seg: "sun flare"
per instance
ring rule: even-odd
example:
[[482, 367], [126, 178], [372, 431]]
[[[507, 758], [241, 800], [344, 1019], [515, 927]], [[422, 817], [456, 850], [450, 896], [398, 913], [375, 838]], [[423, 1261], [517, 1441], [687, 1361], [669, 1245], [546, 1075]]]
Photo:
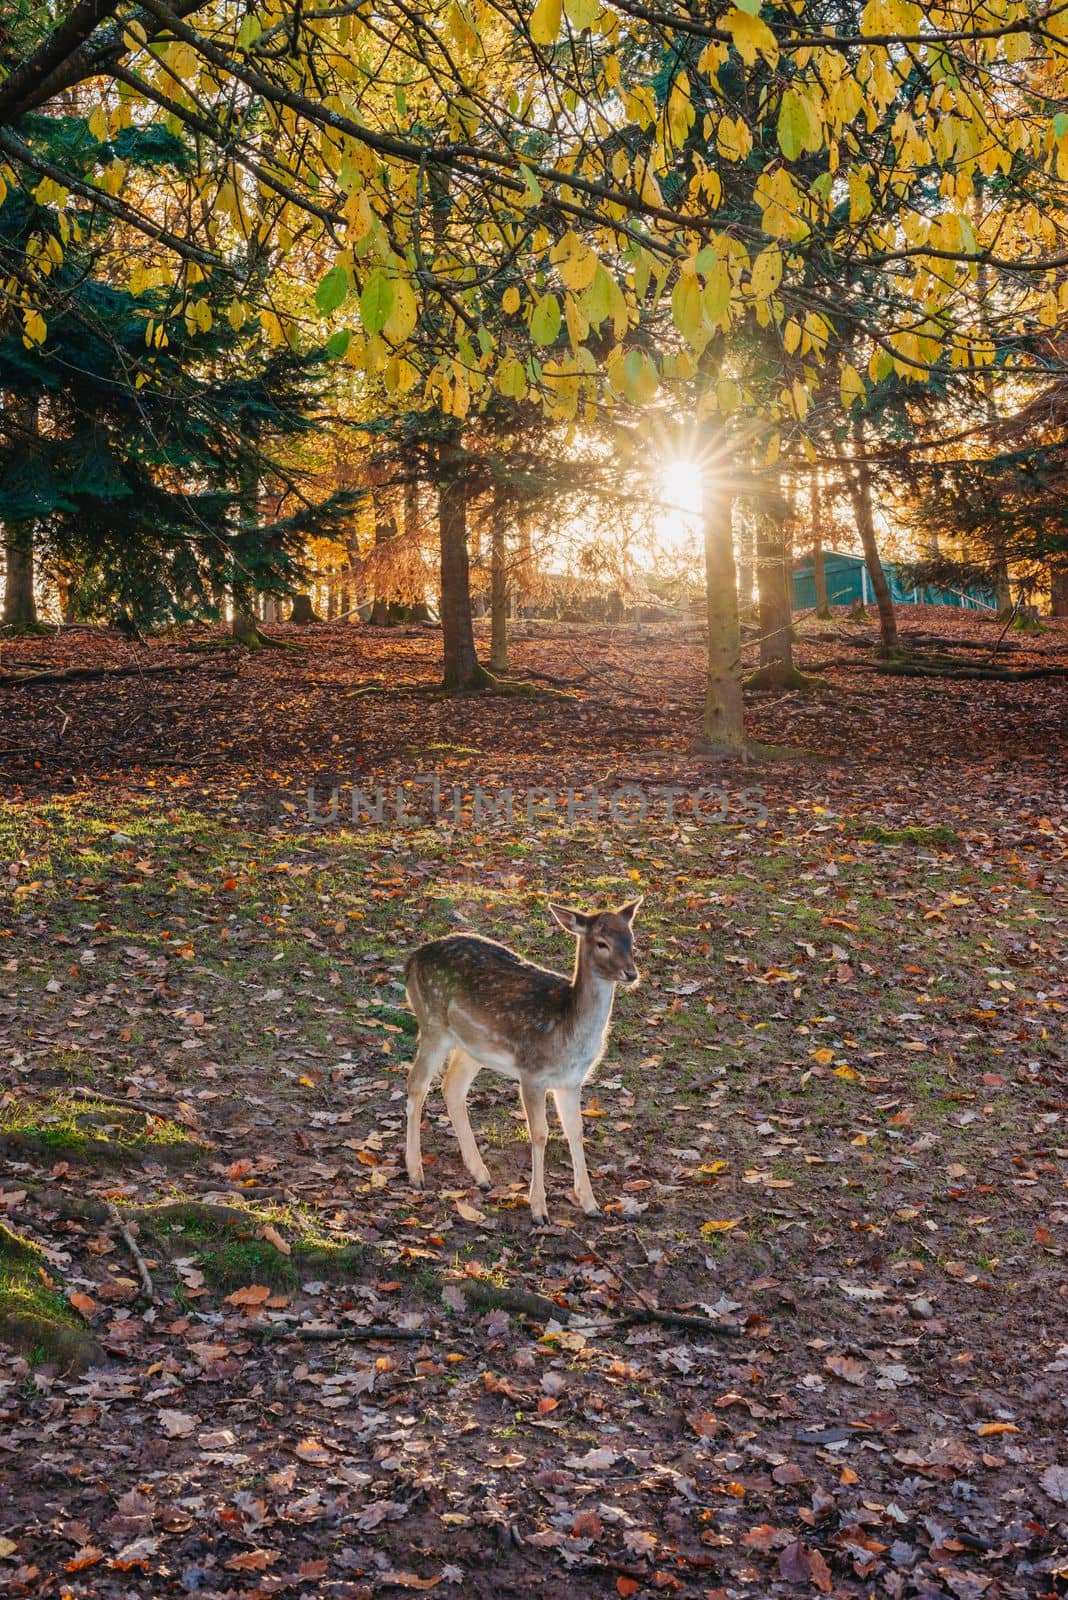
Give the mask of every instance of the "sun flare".
[[678, 546], [685, 544], [697, 535], [702, 504], [701, 468], [698, 462], [688, 457], [674, 457], [665, 462], [660, 474], [660, 488], [662, 507], [657, 524], [658, 535], [664, 545]]

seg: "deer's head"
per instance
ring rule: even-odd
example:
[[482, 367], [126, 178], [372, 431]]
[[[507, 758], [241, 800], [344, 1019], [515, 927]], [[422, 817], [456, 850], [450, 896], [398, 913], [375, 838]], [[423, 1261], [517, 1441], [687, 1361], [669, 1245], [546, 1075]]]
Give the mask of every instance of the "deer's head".
[[587, 913], [551, 904], [549, 908], [557, 923], [580, 941], [580, 961], [589, 966], [596, 975], [610, 982], [634, 984], [639, 976], [634, 960], [632, 924], [643, 896], [617, 909]]

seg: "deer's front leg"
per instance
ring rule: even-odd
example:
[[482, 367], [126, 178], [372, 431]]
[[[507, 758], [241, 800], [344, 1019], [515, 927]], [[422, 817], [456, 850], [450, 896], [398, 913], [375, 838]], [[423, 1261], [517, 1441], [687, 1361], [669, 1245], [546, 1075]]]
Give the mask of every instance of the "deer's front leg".
[[546, 1224], [548, 1220], [544, 1173], [548, 1128], [544, 1090], [526, 1086], [521, 1081], [520, 1096], [530, 1135], [532, 1151], [532, 1170], [530, 1188], [530, 1204], [534, 1223]]
[[416, 1055], [408, 1074], [406, 1112], [406, 1163], [409, 1180], [413, 1187], [419, 1189], [424, 1186], [420, 1129], [424, 1102], [433, 1079], [449, 1052], [450, 1045], [447, 1039], [420, 1031]]
[[574, 1191], [576, 1200], [587, 1215], [599, 1214], [599, 1208], [594, 1196], [587, 1169], [584, 1149], [581, 1104], [581, 1090], [561, 1087], [553, 1090], [559, 1119], [569, 1146], [574, 1176]]

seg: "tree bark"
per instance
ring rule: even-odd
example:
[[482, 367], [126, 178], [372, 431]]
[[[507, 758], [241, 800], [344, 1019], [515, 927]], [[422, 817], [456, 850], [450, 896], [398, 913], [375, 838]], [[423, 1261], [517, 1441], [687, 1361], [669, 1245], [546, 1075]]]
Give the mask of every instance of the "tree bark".
[[1050, 579], [1051, 591], [1051, 615], [1055, 618], [1068, 618], [1068, 570], [1061, 570], [1051, 569]]
[[4, 625], [30, 627], [38, 623], [33, 583], [34, 530], [32, 521], [6, 526], [4, 542], [6, 568], [3, 619]]
[[493, 673], [506, 673], [508, 669], [508, 590], [507, 547], [504, 526], [500, 514], [495, 514], [491, 536], [491, 639], [490, 666]]
[[1003, 544], [995, 545], [993, 570], [995, 597], [998, 615], [1003, 618], [1007, 617], [1012, 609], [1012, 598], [1008, 564]]
[[321, 618], [314, 611], [311, 594], [306, 592], [297, 592], [292, 597], [291, 622], [303, 626], [311, 625], [320, 622]]
[[[858, 460], [850, 481], [850, 491], [866, 564], [871, 580], [878, 609], [883, 653], [888, 654], [897, 648], [898, 638], [896, 611], [879, 553], [875, 534], [870, 469], [863, 460]], [[853, 431], [858, 456], [862, 456], [865, 446], [862, 428], [858, 424]]]
[[735, 520], [737, 526], [739, 613], [742, 620], [751, 621], [754, 614], [754, 593], [757, 583], [756, 519], [753, 507], [749, 505], [741, 508]]
[[706, 474], [703, 499], [703, 520], [708, 638], [707, 670], [702, 735], [697, 748], [723, 748], [740, 751], [745, 745], [740, 674], [740, 625], [732, 521], [733, 503]]
[[459, 693], [486, 687], [486, 675], [478, 662], [473, 633], [467, 540], [467, 488], [463, 475], [463, 466], [456, 451], [443, 448], [439, 457], [441, 472], [438, 488], [439, 531], [441, 566], [441, 619], [443, 634], [444, 667], [443, 686], [447, 693]]
[[[397, 535], [397, 527], [396, 518], [383, 493], [375, 493], [375, 547], [379, 548]], [[396, 620], [394, 609], [384, 593], [379, 592], [383, 587], [383, 580], [380, 575], [376, 579], [376, 592], [369, 621], [373, 626], [384, 627]]]
[[757, 569], [759, 602], [758, 623], [760, 635], [760, 660], [762, 667], [779, 663], [785, 675], [793, 669], [790, 598], [787, 583], [787, 567], [784, 517], [776, 513], [761, 509], [757, 519]]
[[811, 508], [813, 528], [813, 571], [816, 600], [816, 617], [822, 619], [829, 619], [832, 615], [828, 600], [822, 536], [823, 502], [821, 488], [818, 479], [814, 474], [811, 485]]

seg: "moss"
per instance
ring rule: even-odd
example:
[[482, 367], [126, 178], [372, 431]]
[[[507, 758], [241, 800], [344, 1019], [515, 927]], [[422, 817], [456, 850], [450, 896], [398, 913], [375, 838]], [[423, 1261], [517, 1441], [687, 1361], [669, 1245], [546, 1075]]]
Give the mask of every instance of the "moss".
[[[206, 1282], [217, 1293], [256, 1283], [282, 1290], [291, 1290], [307, 1279], [325, 1278], [343, 1280], [355, 1277], [365, 1265], [365, 1251], [358, 1243], [328, 1239], [307, 1225], [281, 1214], [197, 1201], [188, 1201], [138, 1209], [134, 1214], [141, 1228], [168, 1254], [184, 1254], [194, 1249]], [[268, 1226], [289, 1244], [290, 1254], [278, 1248], [264, 1233]]]
[[193, 1159], [204, 1147], [177, 1124], [126, 1107], [93, 1105], [57, 1096], [48, 1101], [24, 1102], [13, 1100], [0, 1110], [0, 1152], [22, 1159], [44, 1158], [58, 1154], [76, 1160], [118, 1166], [132, 1154], [148, 1155], [167, 1164]]
[[101, 1348], [75, 1315], [65, 1298], [48, 1280], [43, 1253], [39, 1247], [0, 1224], [0, 1339], [35, 1363], [55, 1363], [67, 1370], [82, 1370], [104, 1359]]
[[888, 829], [876, 824], [870, 824], [857, 829], [857, 837], [884, 844], [935, 845], [949, 845], [959, 843], [960, 835], [952, 828], [944, 825], [932, 826], [908, 826], [898, 829]]
[[782, 660], [775, 660], [759, 668], [743, 681], [743, 691], [798, 691], [807, 693], [831, 687], [826, 680], [804, 674], [794, 666], [787, 666]]

